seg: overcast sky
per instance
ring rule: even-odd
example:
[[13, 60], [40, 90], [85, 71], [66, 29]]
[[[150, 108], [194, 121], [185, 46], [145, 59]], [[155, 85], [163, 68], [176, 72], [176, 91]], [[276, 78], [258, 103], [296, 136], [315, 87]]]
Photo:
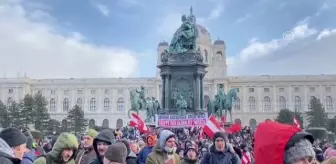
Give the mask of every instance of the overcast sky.
[[336, 11], [336, 0], [285, 0], [281, 1], [267, 0], [206, 0], [202, 1], [186, 0], [78, 0], [0, 0], [0, 77], [16, 77], [19, 71], [31, 78], [42, 78], [121, 77], [155, 77], [157, 56], [156, 51], [158, 42], [163, 40], [170, 41], [171, 37], [180, 23], [180, 14], [187, 13], [192, 4], [198, 23], [209, 29], [213, 40], [219, 38], [225, 41], [227, 48], [226, 54], [228, 59], [229, 75], [235, 76], [246, 75], [326, 74], [336, 74], [336, 23], [335, 19]]

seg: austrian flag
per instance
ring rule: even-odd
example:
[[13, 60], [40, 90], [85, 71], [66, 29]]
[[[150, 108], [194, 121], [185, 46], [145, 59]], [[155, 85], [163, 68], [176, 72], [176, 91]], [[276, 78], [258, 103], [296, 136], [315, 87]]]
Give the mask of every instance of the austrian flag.
[[207, 121], [202, 130], [205, 134], [211, 138], [212, 138], [215, 133], [221, 131], [225, 130], [224, 129], [220, 127], [220, 125], [217, 120], [215, 116], [211, 115], [210, 115], [209, 119]]
[[149, 130], [142, 119], [135, 113], [132, 113], [131, 118], [129, 125], [132, 127], [137, 127], [139, 131], [139, 132], [144, 133], [149, 132]]

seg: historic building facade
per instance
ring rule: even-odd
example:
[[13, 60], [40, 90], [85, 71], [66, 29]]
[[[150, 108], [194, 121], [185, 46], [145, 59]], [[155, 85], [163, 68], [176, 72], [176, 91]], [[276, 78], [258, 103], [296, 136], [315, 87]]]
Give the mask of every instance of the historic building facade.
[[[238, 97], [234, 104], [233, 115], [234, 119], [240, 119], [244, 125], [255, 124], [266, 119], [274, 119], [280, 109], [286, 109], [295, 110], [303, 112], [308, 110], [309, 102], [312, 96], [319, 98], [323, 104], [330, 117], [336, 114], [335, 104], [336, 94], [336, 75], [278, 76], [267, 75], [261, 76], [227, 76], [227, 67], [224, 41], [218, 40], [212, 42], [209, 32], [202, 26], [198, 25], [199, 36], [197, 40], [198, 47], [202, 50], [204, 61], [208, 64], [207, 73], [204, 84], [205, 104], [216, 95], [218, 84], [224, 84], [226, 92], [232, 88], [238, 88]], [[125, 126], [129, 120], [128, 115], [128, 110], [130, 107], [129, 91], [136, 88], [143, 86], [147, 89], [147, 96], [161, 98], [161, 79], [158, 71], [155, 78], [116, 78], [94, 79], [90, 78], [84, 79], [31, 79], [26, 77], [10, 78], [0, 78], [0, 100], [7, 105], [13, 101], [19, 102], [27, 94], [41, 93], [48, 99], [48, 107], [51, 117], [62, 121], [66, 116], [68, 111], [75, 105], [78, 105], [84, 109], [85, 117], [96, 123], [96, 125], [109, 124], [113, 129], [117, 126]], [[160, 57], [162, 52], [168, 48], [168, 43], [162, 42], [157, 46], [158, 58], [157, 63], [160, 64]]]

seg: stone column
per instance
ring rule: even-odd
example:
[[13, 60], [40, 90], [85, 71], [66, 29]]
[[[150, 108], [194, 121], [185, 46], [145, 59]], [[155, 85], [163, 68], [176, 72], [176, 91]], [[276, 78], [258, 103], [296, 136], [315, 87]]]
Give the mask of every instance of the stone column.
[[166, 82], [165, 79], [165, 75], [161, 75], [162, 80], [162, 84], [161, 99], [162, 109], [166, 110], [164, 109], [166, 109], [165, 98], [165, 89], [166, 85], [165, 87]]
[[204, 74], [201, 74], [200, 79], [200, 106], [202, 110], [204, 107]]
[[201, 92], [200, 87], [201, 89], [200, 85], [201, 86], [200, 74], [196, 73], [196, 93], [195, 98], [196, 104], [195, 108], [196, 110], [200, 110], [200, 101], [201, 101], [200, 97], [201, 93], [200, 95]]
[[169, 81], [170, 77], [169, 79], [169, 74], [166, 74], [165, 77], [165, 92], [164, 96], [165, 104], [166, 109], [169, 109], [170, 107], [169, 102], [170, 98], [170, 94], [169, 91], [170, 93], [169, 87], [170, 89], [169, 85], [170, 83]]

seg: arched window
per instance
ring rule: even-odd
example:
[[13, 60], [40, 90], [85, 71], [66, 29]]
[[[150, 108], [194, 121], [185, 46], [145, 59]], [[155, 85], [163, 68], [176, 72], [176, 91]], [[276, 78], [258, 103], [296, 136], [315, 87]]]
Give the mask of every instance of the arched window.
[[294, 109], [299, 111], [302, 110], [302, 105], [301, 98], [298, 96], [296, 96], [294, 102], [295, 100], [294, 105]]
[[233, 103], [234, 105], [233, 106], [235, 110], [240, 110], [241, 108], [240, 104], [241, 104], [239, 96], [238, 98], [237, 96]]
[[110, 99], [109, 98], [105, 98], [104, 101], [104, 111], [109, 111], [110, 109]]
[[286, 99], [285, 97], [281, 96], [280, 95], [279, 102], [279, 110], [284, 109], [286, 109], [287, 108]]
[[56, 111], [56, 102], [54, 98], [50, 99], [50, 105], [49, 103], [50, 109], [48, 110], [52, 111]]
[[95, 98], [91, 98], [90, 102], [90, 106], [89, 110], [92, 111], [96, 111], [96, 99]]
[[83, 107], [83, 103], [82, 98], [78, 98], [76, 104], [76, 105], [82, 109]]
[[266, 96], [265, 96], [263, 101], [264, 101], [263, 107], [264, 105], [264, 111], [271, 111], [271, 101], [270, 97]]
[[249, 98], [249, 110], [251, 111], [255, 111], [256, 109], [256, 101], [254, 97], [252, 96], [250, 97]]
[[326, 104], [325, 102], [326, 105], [325, 106], [327, 110], [333, 110], [333, 106], [332, 97], [331, 96], [327, 96], [326, 99]]
[[205, 62], [208, 63], [208, 54], [207, 50], [204, 50]]
[[10, 96], [7, 100], [7, 109], [11, 108], [13, 103], [13, 100]]
[[64, 112], [68, 112], [69, 110], [69, 102], [67, 98], [66, 97], [63, 101], [63, 110]]
[[120, 111], [124, 111], [124, 102], [123, 98], [119, 98], [117, 101], [117, 110]]

